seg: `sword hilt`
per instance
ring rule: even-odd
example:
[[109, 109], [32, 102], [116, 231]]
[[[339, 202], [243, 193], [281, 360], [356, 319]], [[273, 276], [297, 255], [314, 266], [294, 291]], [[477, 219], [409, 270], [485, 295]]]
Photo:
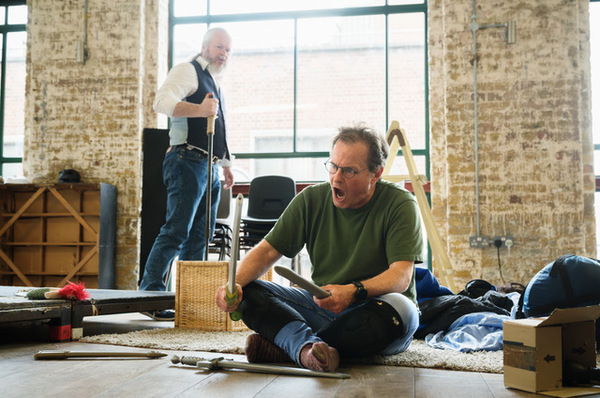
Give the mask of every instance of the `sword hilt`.
[[198, 362], [203, 361], [207, 360], [206, 359], [199, 357], [188, 356], [184, 356], [180, 357], [176, 355], [174, 355], [171, 359], [172, 364], [176, 364], [180, 363], [185, 365], [196, 366]]
[[210, 370], [221, 370], [222, 368], [221, 363], [224, 359], [224, 357], [220, 357], [209, 360], [205, 358], [190, 356], [185, 356], [179, 357], [174, 355], [171, 360], [172, 363], [175, 364], [179, 363], [196, 367], [203, 368]]
[[[238, 297], [237, 291], [235, 291], [232, 295], [227, 289], [226, 293], [225, 298], [228, 305], [231, 306], [235, 305], [237, 301]], [[237, 309], [230, 313], [230, 319], [233, 321], [239, 321], [241, 318], [241, 312]]]
[[240, 312], [237, 310], [236, 310], [230, 313], [230, 319], [233, 321], [237, 321], [241, 320], [242, 316], [241, 312]]

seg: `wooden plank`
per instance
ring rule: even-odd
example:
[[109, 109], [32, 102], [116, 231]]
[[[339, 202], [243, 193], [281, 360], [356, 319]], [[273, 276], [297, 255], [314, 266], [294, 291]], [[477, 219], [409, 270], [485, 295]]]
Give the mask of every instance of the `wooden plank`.
[[[327, 398], [336, 396], [343, 397], [354, 396], [351, 394], [343, 394], [355, 390], [356, 384], [348, 389], [343, 389], [340, 394], [341, 387], [352, 384], [352, 379], [331, 379], [285, 376], [278, 376], [263, 389], [260, 392], [260, 397], [265, 398], [302, 398], [306, 397], [315, 398]], [[373, 397], [382, 397], [374, 391]], [[355, 396], [368, 396], [362, 394], [354, 395]], [[344, 373], [350, 369], [342, 369]], [[286, 366], [294, 366], [292, 363]]]
[[391, 366], [378, 366], [353, 364], [350, 373], [352, 377], [342, 383], [336, 396], [344, 397], [349, 396], [361, 396], [355, 391], [369, 391], [369, 394], [363, 396], [376, 397], [414, 397], [419, 395], [415, 394], [414, 377], [414, 368]]
[[200, 371], [196, 370], [195, 374], [202, 378], [200, 382], [192, 386], [177, 398], [196, 397], [227, 398], [236, 397], [251, 397], [260, 396], [263, 389], [277, 377], [277, 375], [262, 374], [250, 373], [242, 371], [210, 371], [206, 370]]
[[436, 371], [429, 369], [415, 369], [415, 389], [419, 392], [418, 396], [425, 398], [453, 397], [470, 398], [495, 398], [495, 396], [490, 390], [487, 384], [483, 379], [480, 373], [443, 371]]
[[[186, 392], [203, 382], [207, 378], [212, 376], [208, 373], [199, 373], [197, 369], [190, 367], [184, 368], [171, 365], [169, 360], [162, 360], [155, 365], [159, 365], [145, 371], [138, 373], [136, 377], [131, 378], [121, 383], [108, 385], [106, 389], [96, 397], [136, 397], [141, 395], [145, 398], [181, 397]], [[140, 386], [143, 386], [144, 391], [140, 395]], [[201, 393], [195, 396], [208, 396]]]

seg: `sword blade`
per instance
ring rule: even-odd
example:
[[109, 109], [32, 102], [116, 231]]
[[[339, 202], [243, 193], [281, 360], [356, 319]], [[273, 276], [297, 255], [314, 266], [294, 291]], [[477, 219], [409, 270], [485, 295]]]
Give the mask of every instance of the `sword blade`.
[[324, 298], [330, 296], [331, 294], [330, 292], [323, 289], [317, 285], [310, 281], [304, 278], [290, 269], [282, 266], [277, 265], [273, 268], [278, 274], [294, 283], [309, 292], [314, 296], [318, 298]]
[[348, 373], [314, 371], [309, 369], [252, 363], [240, 362], [231, 360], [227, 360], [223, 358], [217, 358], [210, 360], [198, 357], [190, 357], [186, 356], [182, 357], [175, 356], [170, 360], [174, 363], [180, 363], [210, 370], [244, 370], [255, 373], [289, 375], [309, 377], [318, 377], [342, 379], [347, 379], [351, 377]]
[[231, 296], [237, 293], [237, 290], [235, 282], [237, 264], [237, 260], [239, 247], [239, 234], [240, 230], [241, 216], [243, 201], [243, 196], [241, 193], [236, 196], [233, 229], [233, 233], [231, 250], [230, 254], [229, 271], [228, 290]]

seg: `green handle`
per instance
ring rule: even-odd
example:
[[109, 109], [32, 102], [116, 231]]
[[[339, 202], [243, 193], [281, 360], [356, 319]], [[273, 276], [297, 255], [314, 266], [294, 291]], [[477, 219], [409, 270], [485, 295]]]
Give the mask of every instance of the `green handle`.
[[[226, 301], [229, 306], [234, 305], [237, 301], [238, 296], [237, 294], [237, 290], [234, 294], [230, 294], [228, 290], [226, 293]], [[237, 308], [236, 310], [230, 313], [230, 319], [233, 321], [237, 321], [241, 319], [242, 317], [241, 313]]]
[[237, 321], [241, 320], [242, 316], [242, 314], [237, 310], [236, 310], [231, 313], [230, 314], [230, 319], [233, 321]]

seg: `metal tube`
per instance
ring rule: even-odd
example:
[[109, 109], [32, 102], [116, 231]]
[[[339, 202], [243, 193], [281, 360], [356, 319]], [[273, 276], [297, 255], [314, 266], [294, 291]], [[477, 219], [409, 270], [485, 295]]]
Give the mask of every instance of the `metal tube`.
[[474, 97], [473, 101], [474, 123], [474, 128], [475, 172], [476, 208], [476, 228], [477, 232], [476, 236], [480, 236], [480, 203], [479, 180], [479, 159], [478, 128], [478, 100], [477, 77], [477, 68], [478, 64], [477, 55], [477, 31], [478, 29], [475, 0], [472, 0], [472, 13], [471, 17], [472, 23], [471, 22], [472, 39], [473, 43], [472, 48], [473, 58], [472, 62], [473, 72], [473, 89]]
[[516, 21], [512, 20], [514, 21], [509, 21], [507, 24], [507, 30], [506, 34], [507, 38], [507, 42], [508, 44], [512, 44], [516, 43], [517, 38], [516, 37]]
[[493, 24], [479, 25], [477, 22], [476, 0], [472, 0], [472, 10], [471, 21], [472, 40], [473, 42], [472, 46], [473, 92], [474, 131], [475, 169], [476, 210], [476, 223], [477, 237], [481, 236], [480, 205], [479, 169], [479, 154], [478, 131], [478, 98], [477, 75], [478, 62], [477, 45], [477, 32], [479, 29], [498, 28], [506, 28], [507, 41], [510, 45], [516, 42], [516, 21], [511, 21], [505, 24]]
[[83, 32], [83, 43], [84, 57], [84, 61], [87, 57], [86, 53], [87, 51], [87, 29], [88, 9], [88, 0], [84, 0], [84, 11]]

